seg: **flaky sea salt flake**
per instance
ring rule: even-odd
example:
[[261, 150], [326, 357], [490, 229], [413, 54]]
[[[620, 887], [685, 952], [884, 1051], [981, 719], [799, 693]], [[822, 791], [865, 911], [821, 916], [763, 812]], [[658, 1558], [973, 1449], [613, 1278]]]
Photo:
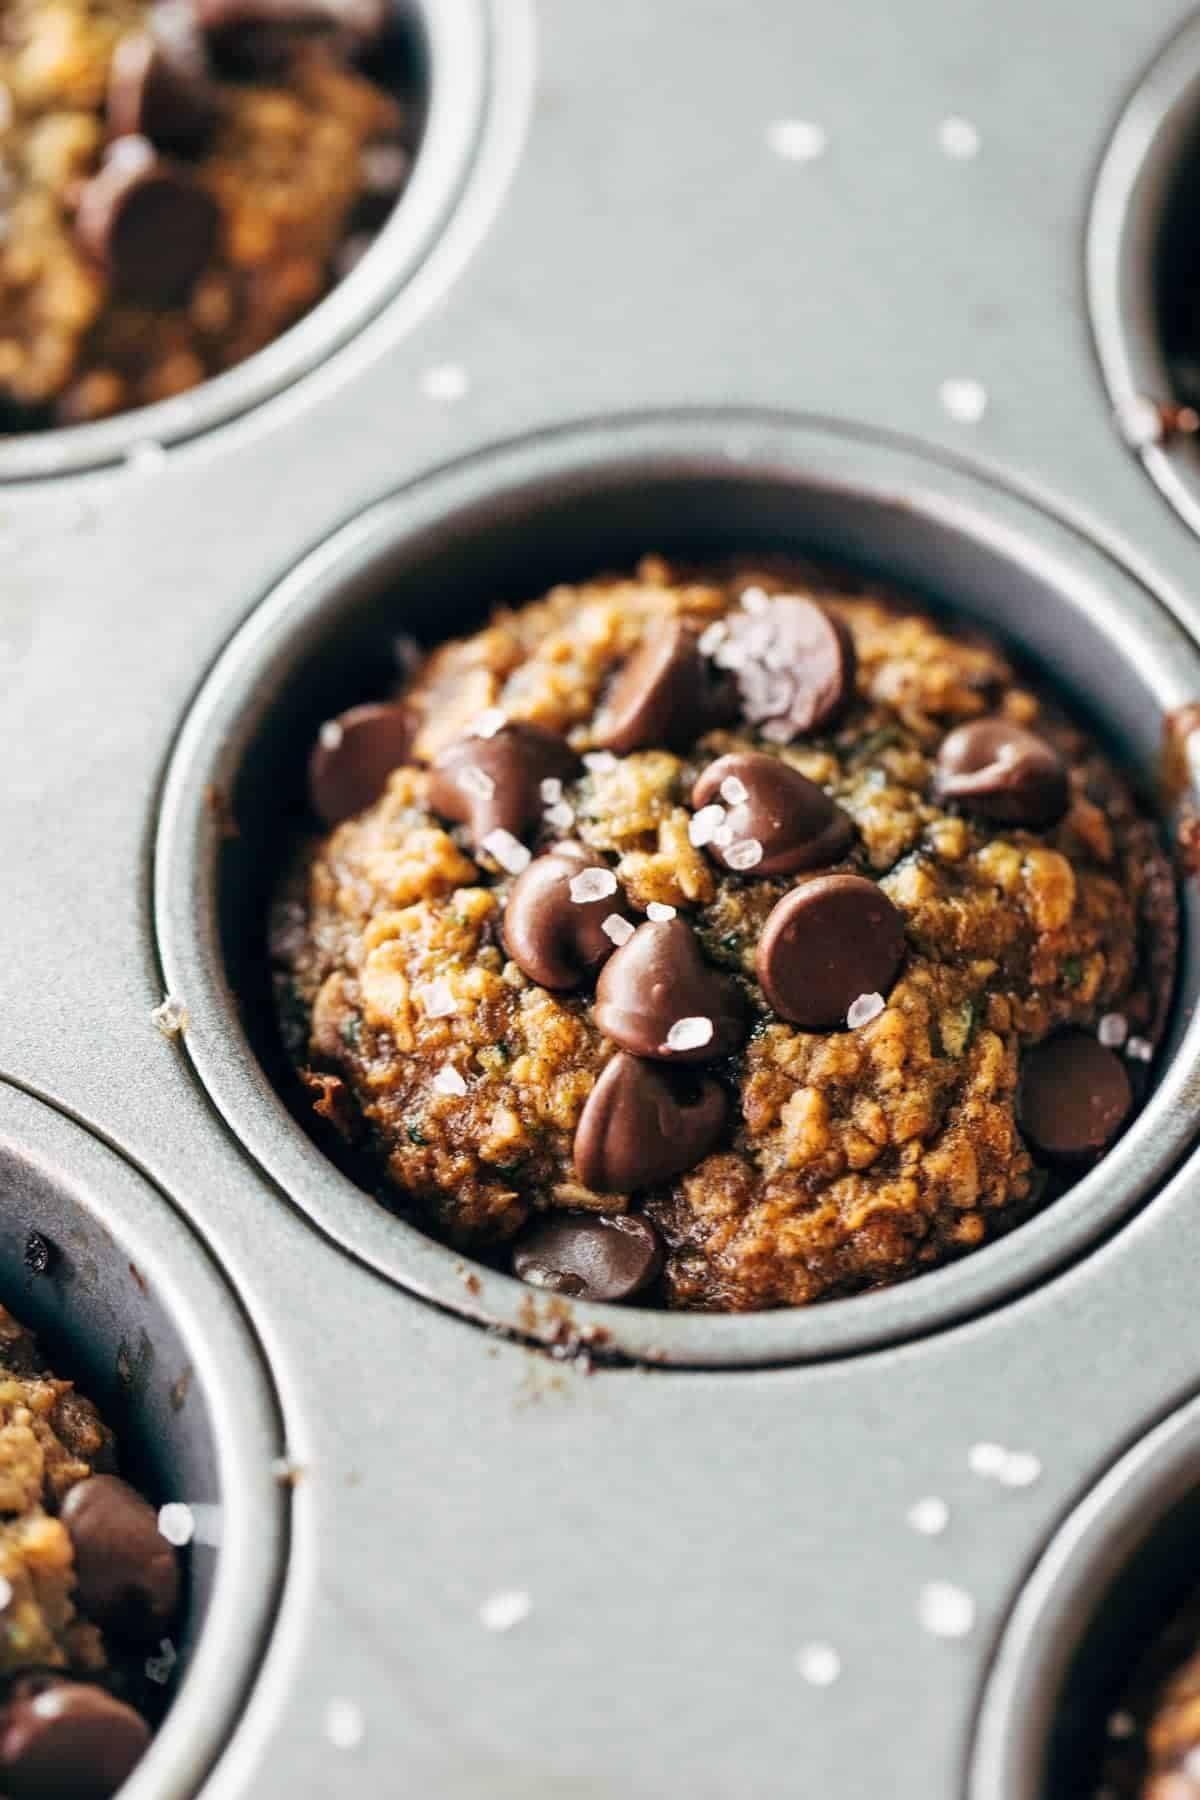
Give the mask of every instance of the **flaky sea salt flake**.
[[495, 781], [485, 770], [474, 765], [468, 765], [459, 772], [456, 779], [456, 784], [462, 792], [481, 801], [485, 801], [491, 798], [495, 789]]
[[696, 848], [702, 848], [713, 841], [714, 834], [721, 826], [725, 819], [725, 809], [717, 804], [704, 806], [694, 814], [689, 824], [688, 831], [689, 842]]
[[434, 1078], [432, 1084], [435, 1091], [446, 1096], [463, 1097], [468, 1091], [466, 1082], [460, 1071], [453, 1064], [445, 1064]]
[[481, 840], [481, 847], [507, 872], [514, 875], [520, 874], [531, 862], [531, 851], [504, 827], [496, 827]]
[[714, 1033], [713, 1020], [704, 1016], [690, 1016], [676, 1021], [670, 1028], [665, 1041], [665, 1046], [669, 1051], [684, 1052], [704, 1047], [712, 1040]]
[[996, 1479], [1004, 1486], [1019, 1488], [1033, 1485], [1040, 1477], [1042, 1470], [1041, 1460], [1031, 1451], [1008, 1451], [1004, 1462], [996, 1472]]
[[178, 1657], [175, 1647], [170, 1639], [164, 1637], [159, 1644], [160, 1653], [158, 1657], [147, 1658], [144, 1664], [144, 1670], [148, 1679], [159, 1685], [164, 1685], [169, 1681]]
[[470, 734], [478, 738], [491, 739], [508, 723], [507, 715], [500, 707], [490, 707], [485, 709], [474, 719]]
[[1128, 1032], [1127, 1019], [1121, 1013], [1108, 1013], [1101, 1017], [1097, 1029], [1097, 1037], [1102, 1046], [1115, 1049], [1120, 1047], [1125, 1042]]
[[546, 777], [541, 781], [539, 791], [541, 800], [545, 806], [550, 807], [559, 803], [563, 797], [563, 784], [560, 778]]
[[428, 368], [421, 377], [421, 387], [424, 394], [429, 399], [446, 403], [456, 402], [464, 398], [469, 390], [469, 378], [465, 369], [459, 364], [447, 363]]
[[747, 838], [731, 844], [724, 851], [724, 859], [728, 867], [736, 872], [746, 872], [761, 862], [763, 857], [763, 846], [757, 839]]
[[878, 992], [859, 995], [847, 1010], [846, 1021], [849, 1030], [857, 1029], [869, 1023], [880, 1015], [885, 1009], [885, 998]]
[[586, 768], [593, 774], [601, 774], [610, 772], [618, 766], [618, 758], [611, 752], [604, 749], [585, 753], [582, 759]]
[[945, 1500], [937, 1496], [926, 1496], [913, 1503], [906, 1514], [907, 1522], [913, 1530], [924, 1536], [940, 1536], [945, 1530], [949, 1522], [949, 1508]]
[[931, 1635], [946, 1639], [960, 1639], [966, 1637], [974, 1626], [976, 1609], [972, 1596], [956, 1584], [938, 1580], [923, 1585], [918, 1598], [918, 1619], [923, 1629]]
[[479, 1616], [484, 1628], [493, 1633], [506, 1633], [528, 1618], [532, 1609], [531, 1599], [527, 1591], [520, 1589], [502, 1589], [490, 1594], [480, 1607]]
[[336, 720], [329, 720], [321, 725], [318, 735], [320, 746], [329, 751], [335, 751], [340, 748], [345, 736], [344, 729], [341, 723]]
[[447, 1017], [457, 1012], [458, 1008], [457, 1002], [448, 982], [444, 977], [439, 977], [421, 990], [425, 1014], [429, 1018], [438, 1018]]
[[157, 1007], [151, 1011], [151, 1019], [156, 1028], [166, 1037], [175, 1038], [185, 1031], [189, 1022], [188, 1008], [177, 998], [168, 994]]
[[614, 913], [609, 915], [602, 921], [601, 929], [611, 942], [619, 947], [627, 942], [634, 934], [635, 928], [631, 922], [619, 914]]
[[769, 597], [764, 589], [758, 586], [749, 586], [741, 593], [740, 600], [742, 608], [747, 612], [754, 614], [765, 612], [769, 604]]
[[571, 901], [576, 904], [588, 904], [609, 897], [617, 892], [618, 885], [615, 875], [608, 869], [585, 869], [570, 879], [569, 892]]
[[978, 380], [968, 377], [951, 377], [942, 382], [939, 389], [939, 399], [944, 411], [955, 422], [963, 424], [976, 424], [982, 420], [989, 404], [986, 388]]
[[650, 903], [647, 907], [647, 917], [651, 922], [662, 923], [667, 922], [676, 917], [676, 907], [655, 901]]
[[713, 657], [720, 648], [727, 634], [728, 628], [724, 620], [719, 619], [708, 625], [698, 640], [698, 649], [704, 657]]
[[157, 1520], [159, 1534], [172, 1546], [180, 1548], [188, 1544], [195, 1535], [195, 1521], [191, 1508], [182, 1502], [172, 1502], [160, 1506]]
[[730, 775], [723, 780], [720, 786], [720, 793], [722, 798], [728, 805], [733, 806], [743, 804], [749, 797], [745, 784], [735, 775]]
[[802, 1646], [795, 1656], [795, 1665], [797, 1672], [805, 1682], [814, 1687], [828, 1687], [837, 1681], [841, 1672], [841, 1657], [832, 1645], [822, 1642], [814, 1642]]
[[799, 119], [778, 119], [768, 125], [766, 135], [768, 145], [774, 154], [785, 160], [799, 162], [808, 162], [821, 158], [828, 146], [828, 134], [824, 127], [814, 121]]
[[331, 1743], [340, 1750], [352, 1750], [362, 1744], [365, 1734], [365, 1718], [361, 1708], [354, 1700], [338, 1697], [330, 1700], [326, 1709], [326, 1733]]
[[942, 120], [938, 128], [938, 142], [944, 154], [953, 160], [970, 160], [977, 156], [981, 147], [981, 138], [978, 129], [971, 121], [960, 116], [950, 116]]
[[563, 800], [545, 809], [544, 815], [545, 823], [557, 830], [569, 830], [574, 825], [576, 814], [570, 805]]
[[1148, 1063], [1153, 1059], [1154, 1049], [1150, 1041], [1140, 1036], [1130, 1036], [1127, 1041], [1125, 1047], [1125, 1055], [1132, 1060]]

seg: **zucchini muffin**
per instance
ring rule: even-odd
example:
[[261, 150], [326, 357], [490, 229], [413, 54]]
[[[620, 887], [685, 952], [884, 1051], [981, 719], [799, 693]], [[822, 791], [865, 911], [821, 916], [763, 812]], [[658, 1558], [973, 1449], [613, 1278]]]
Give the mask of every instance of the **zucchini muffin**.
[[953, 630], [888, 592], [789, 564], [681, 572], [648, 558], [633, 576], [560, 587], [419, 661], [391, 701], [357, 707], [323, 727], [310, 761], [310, 800], [322, 831], [306, 837], [280, 888], [271, 931], [283, 1036], [319, 1125], [384, 1201], [413, 1210], [447, 1241], [559, 1293], [727, 1311], [802, 1305], [894, 1282], [970, 1250], [1021, 1220], [1101, 1156], [1132, 1114], [1164, 1026], [1176, 950], [1175, 884], [1155, 828], [1096, 744], [1019, 678], [997, 645]]
[[8, 430], [92, 420], [181, 393], [263, 348], [313, 305], [362, 250], [406, 183], [416, 132], [416, 114], [377, 77], [387, 61], [385, 0], [8, 0], [0, 13], [0, 428]]
[[174, 1658], [170, 1637], [179, 1603], [181, 1581], [176, 1552], [159, 1531], [156, 1511], [116, 1473], [115, 1441], [91, 1402], [46, 1369], [31, 1335], [0, 1307], [0, 1791], [10, 1800], [59, 1795], [75, 1800], [109, 1800], [138, 1761], [148, 1742]]

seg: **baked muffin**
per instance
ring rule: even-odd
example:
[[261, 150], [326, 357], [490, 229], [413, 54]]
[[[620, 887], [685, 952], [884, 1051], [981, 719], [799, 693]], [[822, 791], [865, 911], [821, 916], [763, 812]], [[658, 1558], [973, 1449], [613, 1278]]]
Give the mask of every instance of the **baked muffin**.
[[1021, 1220], [1100, 1156], [1131, 1116], [1165, 1023], [1176, 948], [1175, 886], [1154, 826], [1102, 752], [1046, 698], [1028, 689], [995, 643], [955, 631], [888, 591], [785, 564], [678, 572], [651, 558], [633, 576], [562, 587], [429, 654], [388, 703], [358, 707], [323, 727], [310, 764], [311, 805], [326, 829], [304, 840], [282, 884], [271, 931], [283, 1035], [317, 1118], [383, 1200], [412, 1209], [447, 1241], [561, 1293], [727, 1311], [801, 1305], [897, 1281], [970, 1250]]
[[52, 1794], [70, 1795], [72, 1800], [108, 1800], [138, 1761], [147, 1743], [174, 1655], [170, 1637], [179, 1603], [181, 1581], [176, 1552], [159, 1531], [156, 1511], [118, 1475], [115, 1441], [90, 1401], [45, 1367], [31, 1335], [0, 1307], [0, 1791], [13, 1800]]
[[406, 180], [416, 131], [416, 113], [360, 64], [379, 50], [386, 17], [382, 0], [9, 0], [0, 16], [0, 425], [9, 430], [94, 419], [181, 393], [265, 347], [319, 299], [380, 225]]

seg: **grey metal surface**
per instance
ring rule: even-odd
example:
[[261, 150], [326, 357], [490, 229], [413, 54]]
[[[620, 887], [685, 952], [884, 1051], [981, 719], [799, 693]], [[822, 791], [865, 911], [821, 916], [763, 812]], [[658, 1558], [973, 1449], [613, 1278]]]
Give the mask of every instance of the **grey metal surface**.
[[[835, 1327], [814, 1361], [766, 1369], [601, 1369], [589, 1378], [465, 1321], [377, 1272], [360, 1205], [339, 1191], [285, 1193], [218, 1115], [184, 1049], [149, 1024], [161, 990], [149, 879], [162, 779], [192, 699], [238, 626], [304, 555], [375, 499], [500, 441], [624, 413], [735, 406], [834, 421], [849, 480], [871, 484], [893, 457], [926, 514], [984, 509], [1014, 563], [1123, 612], [1148, 711], [1138, 717], [1137, 684], [1093, 696], [1143, 757], [1161, 722], [1148, 696], [1168, 694], [1166, 613], [1198, 640], [1200, 547], [1114, 431], [1089, 324], [1083, 248], [1095, 174], [1126, 98], [1187, 9], [1107, 0], [1081, 26], [1076, 8], [869, 2], [807, 17], [782, 0], [738, 10], [719, 0], [490, 0], [487, 102], [461, 192], [423, 266], [356, 336], [286, 392], [172, 449], [155, 474], [114, 468], [0, 490], [0, 840], [5, 846], [0, 1071], [83, 1119], [144, 1171], [221, 1267], [263, 1349], [298, 1482], [279, 1614], [236, 1732], [203, 1787], [204, 1800], [408, 1792], [537, 1800], [739, 1795], [960, 1800], [978, 1706], [1002, 1625], [1058, 1525], [1119, 1453], [1200, 1386], [1194, 1298], [1195, 1168], [1186, 1165], [1137, 1211], [1096, 1182], [1105, 1240], [1026, 1262], [992, 1290], [981, 1273], [957, 1324], [933, 1277], [913, 1288], [904, 1342], [850, 1356]], [[917, 1594], [934, 1577], [956, 1581], [976, 1600], [975, 1626], [962, 1642], [940, 1642], [919, 1628]], [[970, 1473], [967, 1447], [982, 1439], [1037, 1452], [1041, 1479], [1011, 1492]], [[769, 125], [812, 120], [829, 134], [824, 155], [802, 163], [772, 153]], [[484, 1630], [479, 1605], [506, 1587], [529, 1591], [530, 1616], [506, 1635]], [[800, 1680], [794, 1654], [812, 1639], [837, 1647], [842, 1676], [822, 1690]], [[966, 376], [987, 390], [983, 417], [962, 423], [938, 399], [943, 381]], [[904, 1522], [911, 1501], [933, 1492], [951, 1505], [948, 1531], [926, 1540]], [[982, 147], [968, 162], [941, 154], [937, 126], [950, 114], [974, 121]], [[783, 1321], [770, 1356], [800, 1357], [825, 1324]], [[362, 1742], [340, 1749], [327, 1727], [336, 1699], [361, 1709]], [[194, 997], [198, 1060], [221, 1026], [207, 988]]]

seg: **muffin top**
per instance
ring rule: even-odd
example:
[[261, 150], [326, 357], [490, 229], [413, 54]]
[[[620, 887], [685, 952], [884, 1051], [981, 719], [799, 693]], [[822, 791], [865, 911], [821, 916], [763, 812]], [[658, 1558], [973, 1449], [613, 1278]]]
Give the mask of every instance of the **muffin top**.
[[775, 562], [679, 572], [651, 557], [633, 575], [562, 587], [429, 654], [387, 704], [357, 707], [323, 728], [310, 765], [311, 802], [326, 831], [306, 838], [281, 885], [271, 929], [283, 1035], [319, 1120], [390, 1203], [412, 1207], [444, 1237], [561, 1293], [729, 1311], [803, 1304], [894, 1281], [982, 1244], [1095, 1161], [1131, 1115], [1168, 1008], [1176, 941], [1174, 882], [1153, 826], [1102, 752], [1050, 702], [1026, 688], [995, 643], [950, 629], [894, 594], [832, 574]]

